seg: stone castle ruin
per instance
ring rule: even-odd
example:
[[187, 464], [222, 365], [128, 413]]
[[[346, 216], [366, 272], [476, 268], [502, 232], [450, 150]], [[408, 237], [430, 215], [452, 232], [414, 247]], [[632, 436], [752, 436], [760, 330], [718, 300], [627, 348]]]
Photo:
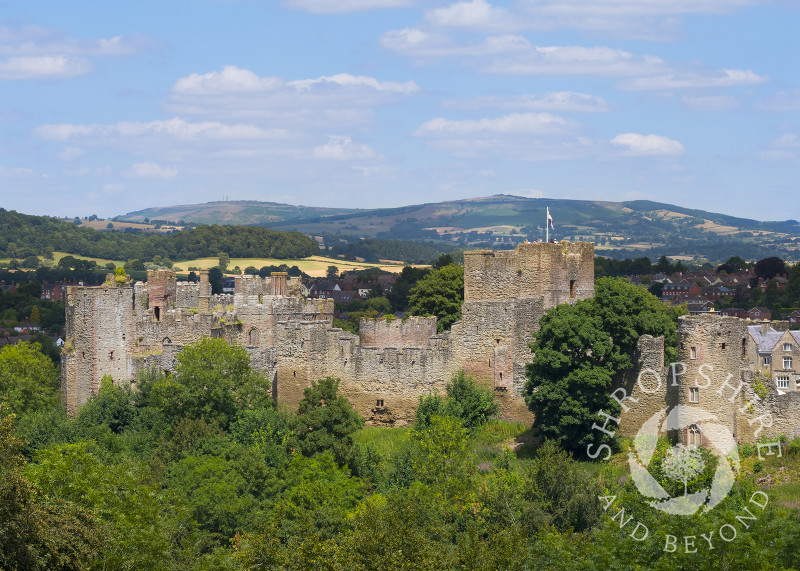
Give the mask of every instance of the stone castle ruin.
[[[178, 351], [204, 337], [219, 337], [247, 348], [253, 366], [271, 379], [274, 398], [295, 409], [311, 381], [333, 375], [341, 380], [340, 390], [370, 425], [407, 425], [413, 421], [420, 395], [445, 392], [445, 385], [460, 368], [495, 390], [501, 417], [529, 422], [533, 418], [522, 397], [526, 365], [532, 359], [529, 343], [546, 309], [594, 296], [594, 256], [592, 243], [524, 243], [511, 251], [480, 250], [465, 252], [463, 317], [450, 330], [438, 335], [436, 317], [362, 320], [358, 336], [332, 326], [333, 300], [302, 298], [300, 279], [274, 272], [270, 277], [237, 276], [233, 294], [212, 295], [207, 271], [201, 271], [199, 283], [178, 283], [173, 270], [149, 270], [146, 283], [67, 287], [67, 340], [62, 356], [62, 401], [70, 415], [99, 391], [100, 381], [107, 374], [118, 384], [135, 384], [145, 370], [172, 371]], [[759, 323], [711, 314], [679, 318], [679, 364], [664, 364], [664, 338], [642, 337], [638, 342], [635, 367], [623, 375], [616, 386], [631, 398], [620, 420], [619, 433], [631, 437], [653, 413], [680, 405], [699, 407], [712, 414], [740, 441], [800, 435], [800, 331], [789, 331], [787, 322]], [[677, 436], [686, 444], [703, 444], [702, 428], [691, 424]]]
[[358, 336], [332, 326], [333, 301], [302, 298], [299, 279], [275, 272], [269, 277], [237, 276], [233, 294], [212, 295], [207, 272], [200, 271], [200, 283], [178, 283], [173, 270], [150, 270], [146, 283], [67, 288], [67, 341], [62, 357], [62, 401], [71, 415], [98, 392], [102, 377], [108, 374], [117, 384], [135, 384], [145, 370], [171, 371], [181, 348], [204, 337], [220, 337], [247, 348], [252, 364], [272, 381], [273, 397], [288, 406], [296, 407], [310, 381], [329, 376], [341, 378], [340, 390], [370, 424], [405, 425], [413, 421], [419, 396], [445, 391], [445, 384], [462, 368], [496, 391], [502, 417], [527, 421], [532, 419], [522, 396], [526, 366], [532, 356], [528, 345], [546, 309], [594, 296], [594, 256], [592, 243], [523, 243], [512, 251], [477, 250], [465, 252], [465, 295], [461, 320], [439, 335], [435, 317], [362, 320]]

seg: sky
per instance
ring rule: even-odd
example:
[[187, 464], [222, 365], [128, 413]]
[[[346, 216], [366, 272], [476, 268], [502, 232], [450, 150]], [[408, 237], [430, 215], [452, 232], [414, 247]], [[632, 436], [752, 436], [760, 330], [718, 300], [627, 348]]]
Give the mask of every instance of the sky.
[[0, 207], [32, 214], [110, 217], [143, 208], [224, 200], [261, 200], [311, 206], [388, 207], [499, 194], [612, 201], [647, 199], [762, 220], [800, 219], [800, 0], [467, 0], [184, 0], [116, 2], [46, 0], [30, 2], [0, 0]]

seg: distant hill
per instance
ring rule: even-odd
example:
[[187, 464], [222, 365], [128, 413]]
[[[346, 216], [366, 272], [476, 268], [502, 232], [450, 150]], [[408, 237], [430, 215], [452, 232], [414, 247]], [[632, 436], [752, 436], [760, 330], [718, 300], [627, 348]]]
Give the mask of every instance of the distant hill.
[[754, 260], [775, 254], [789, 260], [800, 260], [800, 223], [794, 220], [765, 222], [644, 200], [623, 202], [528, 198], [508, 195], [458, 200], [385, 209], [348, 209], [320, 208], [251, 201], [220, 202], [148, 209], [117, 217], [123, 221], [141, 222], [146, 218], [190, 223], [249, 224], [284, 230], [295, 230], [309, 235], [328, 236], [327, 243], [364, 238], [421, 241], [444, 250], [481, 246], [512, 247], [521, 241], [543, 239], [546, 207], [550, 208], [555, 225], [551, 238], [594, 241], [598, 253], [618, 258], [647, 256], [654, 259], [661, 255], [686, 258], [705, 258], [713, 262], [735, 255]]
[[231, 224], [267, 226], [293, 220], [314, 220], [320, 217], [353, 213], [359, 211], [355, 209], [298, 206], [269, 202], [253, 201], [217, 201], [203, 204], [148, 208], [116, 217], [115, 220], [131, 222], [143, 222], [147, 220], [157, 220], [177, 223], [183, 221], [195, 224]]

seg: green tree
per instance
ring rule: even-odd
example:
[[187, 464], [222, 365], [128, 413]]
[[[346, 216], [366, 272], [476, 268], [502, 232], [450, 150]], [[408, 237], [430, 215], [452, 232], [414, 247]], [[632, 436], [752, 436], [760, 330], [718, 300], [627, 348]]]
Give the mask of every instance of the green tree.
[[451, 264], [440, 269], [431, 271], [428, 275], [418, 281], [411, 290], [409, 298], [409, 311], [412, 315], [437, 316], [437, 330], [441, 332], [450, 328], [452, 324], [461, 318], [461, 308], [464, 298], [464, 271], [462, 266]]
[[96, 520], [90, 512], [61, 497], [47, 497], [25, 474], [26, 462], [21, 453], [23, 443], [14, 436], [14, 414], [3, 414], [0, 424], [0, 515], [0, 568], [9, 570], [30, 571], [57, 569], [69, 570], [88, 569], [100, 545], [100, 536]]
[[432, 267], [435, 269], [440, 269], [446, 266], [450, 265], [454, 263], [453, 259], [451, 255], [447, 253], [441, 255], [433, 262]]
[[779, 292], [777, 283], [775, 279], [771, 279], [768, 283], [764, 291], [763, 299], [765, 306], [776, 312], [779, 308]]
[[227, 269], [230, 263], [230, 257], [227, 253], [221, 252], [218, 255], [218, 265], [223, 274]]
[[731, 256], [725, 263], [721, 265], [717, 268], [717, 272], [725, 271], [729, 274], [734, 274], [747, 268], [747, 264], [741, 257], [737, 256]]
[[385, 313], [383, 314], [391, 313], [391, 305], [388, 300], [384, 297], [374, 297], [367, 299], [363, 306], [365, 310], [373, 310], [379, 313]]
[[193, 418], [203, 418], [211, 422], [217, 422], [224, 430], [235, 421], [240, 410], [272, 406], [271, 383], [251, 367], [249, 356], [243, 347], [229, 344], [221, 338], [204, 338], [184, 348], [178, 355], [174, 375], [155, 381], [150, 391], [151, 404], [156, 406], [170, 419], [176, 420], [186, 416]]
[[493, 390], [478, 383], [462, 369], [455, 373], [446, 386], [447, 399], [443, 399], [437, 394], [421, 397], [419, 403], [416, 415], [415, 426], [422, 427], [427, 426], [433, 416], [451, 416], [460, 420], [465, 428], [471, 429], [482, 424], [497, 413], [498, 407]]
[[758, 260], [755, 265], [755, 273], [757, 277], [769, 280], [779, 275], [786, 273], [786, 269], [785, 262], [780, 258], [774, 256]]
[[337, 266], [332, 265], [327, 267], [326, 274], [326, 278], [330, 280], [337, 279], [339, 270]]
[[[544, 438], [553, 439], [566, 449], [581, 454], [594, 453], [600, 444], [615, 445], [615, 439], [592, 428], [593, 423], [604, 424], [599, 410], [618, 417], [620, 405], [609, 395], [613, 380], [622, 372], [632, 367], [637, 340], [643, 335], [665, 336], [665, 358], [668, 363], [677, 359], [677, 318], [686, 308], [670, 308], [642, 288], [622, 279], [602, 278], [596, 281], [594, 298], [579, 301], [573, 305], [562, 304], [547, 311], [540, 323], [540, 329], [531, 345], [534, 355], [532, 363], [528, 365], [525, 391], [527, 404], [535, 414], [534, 431]], [[589, 445], [593, 445], [592, 452], [586, 452]]]
[[15, 345], [9, 345], [0, 350], [0, 398], [7, 399], [3, 410], [20, 414], [30, 413], [57, 404], [60, 399], [60, 379], [53, 361], [41, 352], [41, 346], [37, 343], [21, 342]]
[[304, 395], [299, 404], [297, 416], [293, 420], [294, 433], [289, 440], [290, 446], [308, 456], [330, 450], [340, 465], [344, 464], [349, 456], [353, 441], [352, 434], [362, 426], [364, 421], [355, 411], [345, 396], [338, 394], [339, 379], [329, 377], [316, 381], [312, 381], [312, 385], [304, 390]]
[[40, 320], [40, 316], [39, 307], [35, 305], [31, 308], [31, 313], [29, 318], [30, 322], [37, 324], [38, 324]]
[[209, 269], [209, 283], [212, 290], [212, 294], [221, 294], [223, 290], [222, 280], [223, 276], [222, 270], [218, 267], [213, 267]]
[[149, 467], [142, 463], [126, 461], [119, 465], [106, 466], [89, 449], [89, 442], [78, 443], [57, 445], [37, 452], [35, 458], [36, 462], [28, 465], [26, 473], [47, 497], [65, 500], [93, 513], [98, 521], [103, 540], [102, 546], [95, 555], [92, 569], [169, 569], [172, 556], [172, 531], [177, 525], [177, 515], [160, 486], [152, 482]]

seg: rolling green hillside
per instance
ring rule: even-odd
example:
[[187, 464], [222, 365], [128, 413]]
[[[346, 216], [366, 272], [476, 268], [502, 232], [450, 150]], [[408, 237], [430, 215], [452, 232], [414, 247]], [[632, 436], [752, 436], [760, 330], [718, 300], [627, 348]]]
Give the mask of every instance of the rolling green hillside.
[[309, 221], [324, 216], [332, 216], [357, 212], [357, 209], [308, 207], [257, 201], [217, 201], [203, 204], [148, 208], [118, 217], [114, 220], [133, 222], [141, 222], [145, 220], [184, 221], [196, 224], [234, 224], [267, 226], [288, 221]]
[[554, 218], [555, 229], [550, 236], [558, 239], [595, 241], [597, 253], [619, 258], [646, 256], [654, 258], [664, 255], [689, 259], [698, 257], [717, 262], [735, 254], [748, 259], [756, 259], [775, 254], [789, 260], [800, 260], [800, 223], [794, 220], [765, 222], [644, 200], [623, 202], [528, 198], [506, 195], [495, 196], [382, 209], [331, 209], [253, 202], [219, 202], [197, 205], [144, 210], [119, 217], [120, 220], [137, 221], [153, 218], [224, 224], [251, 224], [327, 237], [326, 244], [364, 239], [423, 241], [446, 252], [454, 248], [487, 247], [511, 247], [524, 240], [545, 239], [545, 213], [548, 206]]

